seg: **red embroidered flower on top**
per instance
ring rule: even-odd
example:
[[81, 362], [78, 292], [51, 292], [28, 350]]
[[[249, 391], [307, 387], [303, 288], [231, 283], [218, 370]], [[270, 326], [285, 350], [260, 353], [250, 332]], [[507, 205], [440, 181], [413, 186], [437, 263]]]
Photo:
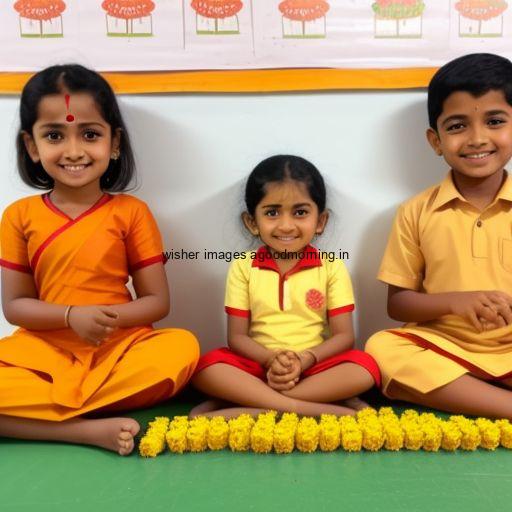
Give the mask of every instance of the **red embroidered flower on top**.
[[308, 307], [314, 310], [319, 310], [324, 306], [325, 302], [325, 297], [323, 293], [316, 289], [311, 289], [306, 292], [306, 303]]

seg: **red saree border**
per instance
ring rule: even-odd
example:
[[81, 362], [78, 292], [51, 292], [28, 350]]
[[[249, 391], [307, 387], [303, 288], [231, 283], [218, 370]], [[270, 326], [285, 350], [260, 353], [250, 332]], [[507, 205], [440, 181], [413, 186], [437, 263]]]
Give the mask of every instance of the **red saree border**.
[[501, 380], [512, 377], [512, 371], [509, 372], [500, 376], [494, 376], [481, 369], [469, 362], [443, 349], [423, 338], [415, 334], [393, 330], [388, 330], [386, 331], [409, 340], [422, 348], [431, 350], [454, 361], [470, 371], [477, 376], [479, 376], [493, 380]]
[[34, 254], [30, 263], [33, 272], [35, 272], [36, 267], [43, 252], [50, 244], [54, 240], [61, 234], [81, 220], [95, 211], [115, 197], [109, 194], [105, 194], [93, 205], [87, 210], [74, 219], [72, 219], [54, 205], [49, 197], [49, 194], [44, 194], [41, 196], [44, 203], [53, 211], [61, 216], [65, 216], [69, 221], [51, 234], [37, 249]]
[[164, 256], [163, 254], [160, 254], [140, 261], [134, 264], [130, 267], [130, 272], [132, 272], [151, 265], [156, 263], [161, 262], [165, 264], [167, 261]]
[[32, 274], [32, 270], [29, 266], [25, 266], [20, 264], [11, 262], [7, 260], [0, 258], [0, 266], [5, 268], [22, 272], [30, 274]]

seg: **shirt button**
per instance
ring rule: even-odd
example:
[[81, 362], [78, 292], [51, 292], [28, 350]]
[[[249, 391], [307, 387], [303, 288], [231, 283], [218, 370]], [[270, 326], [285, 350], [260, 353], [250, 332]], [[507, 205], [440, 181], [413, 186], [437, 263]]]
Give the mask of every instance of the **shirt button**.
[[476, 224], [478, 226], [476, 227], [481, 227], [482, 225], [482, 221], [479, 219]]

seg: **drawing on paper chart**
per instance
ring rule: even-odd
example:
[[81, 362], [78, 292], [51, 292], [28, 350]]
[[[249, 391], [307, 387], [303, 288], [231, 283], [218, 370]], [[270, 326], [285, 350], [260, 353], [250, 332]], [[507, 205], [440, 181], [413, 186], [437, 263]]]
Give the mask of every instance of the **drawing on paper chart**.
[[149, 37], [153, 35], [153, 26], [152, 13], [155, 8], [154, 2], [150, 0], [103, 0], [102, 7], [106, 12], [106, 19], [107, 35], [113, 37]]
[[66, 8], [66, 4], [61, 0], [19, 0], [14, 3], [13, 7], [19, 14], [20, 37], [63, 37], [63, 27], [62, 14]]
[[328, 2], [323, 0], [285, 0], [280, 3], [278, 7], [282, 14], [282, 26], [284, 38], [326, 38], [326, 14], [330, 7]]
[[503, 0], [460, 0], [454, 5], [459, 14], [459, 37], [501, 37], [503, 34], [503, 14], [508, 6], [507, 2]]
[[374, 32], [376, 38], [421, 38], [422, 34], [422, 21], [425, 4], [422, 0], [376, 0], [372, 6], [374, 13]]
[[191, 6], [196, 12], [196, 33], [199, 35], [234, 35], [240, 33], [238, 14], [243, 7], [243, 2], [239, 0], [192, 0]]

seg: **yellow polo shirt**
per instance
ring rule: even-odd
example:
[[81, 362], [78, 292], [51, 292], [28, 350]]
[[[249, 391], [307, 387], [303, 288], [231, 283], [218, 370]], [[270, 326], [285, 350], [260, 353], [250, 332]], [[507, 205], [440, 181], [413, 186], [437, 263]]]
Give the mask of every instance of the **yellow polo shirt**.
[[[469, 203], [456, 189], [450, 172], [441, 184], [428, 189], [401, 205], [396, 216], [377, 278], [391, 285], [427, 293], [462, 291], [500, 290], [512, 294], [512, 181], [508, 174], [495, 199], [484, 211], [480, 211]], [[402, 331], [420, 336], [441, 351], [474, 364], [492, 375], [500, 375], [512, 369], [510, 355], [504, 357], [505, 353], [512, 355], [512, 325], [479, 334], [470, 323], [455, 315], [447, 315], [432, 321], [406, 325]]]
[[354, 310], [354, 300], [352, 287], [349, 275], [343, 262], [336, 259], [332, 262], [322, 256], [316, 248], [308, 245], [294, 267], [282, 276], [276, 263], [267, 247], [263, 246], [257, 251], [244, 253], [244, 258], [237, 259], [231, 264], [227, 279], [225, 309], [228, 314], [250, 318], [249, 336], [257, 342], [272, 350], [288, 348], [295, 351], [301, 351], [315, 346], [321, 343], [327, 335], [328, 317]]

